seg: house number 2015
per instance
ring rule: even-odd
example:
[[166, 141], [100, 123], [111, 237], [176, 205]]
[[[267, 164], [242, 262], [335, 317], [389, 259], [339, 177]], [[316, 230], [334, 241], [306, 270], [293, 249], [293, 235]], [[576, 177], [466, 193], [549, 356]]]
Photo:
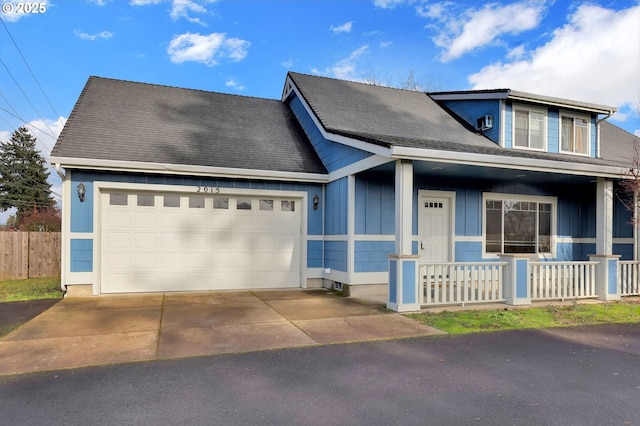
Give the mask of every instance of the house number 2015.
[[196, 186], [196, 192], [199, 193], [220, 193], [220, 188], [218, 187]]

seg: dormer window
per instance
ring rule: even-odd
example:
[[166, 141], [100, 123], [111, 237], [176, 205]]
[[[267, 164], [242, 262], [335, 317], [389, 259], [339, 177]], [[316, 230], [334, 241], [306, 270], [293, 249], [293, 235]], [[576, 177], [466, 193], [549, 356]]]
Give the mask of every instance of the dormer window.
[[561, 114], [561, 119], [560, 140], [561, 152], [586, 155], [589, 155], [589, 119], [586, 117], [579, 117]]
[[514, 148], [520, 148], [538, 150], [546, 150], [546, 111], [542, 110], [533, 109], [523, 106], [514, 106], [514, 139], [513, 144]]

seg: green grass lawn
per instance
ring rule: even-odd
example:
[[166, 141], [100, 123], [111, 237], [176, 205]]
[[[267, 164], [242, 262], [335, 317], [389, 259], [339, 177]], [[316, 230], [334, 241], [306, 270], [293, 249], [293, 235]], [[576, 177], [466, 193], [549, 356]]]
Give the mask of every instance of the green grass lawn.
[[59, 298], [63, 298], [63, 293], [60, 289], [60, 277], [48, 277], [46, 278], [32, 278], [17, 280], [10, 280], [0, 281], [0, 303], [5, 302], [22, 301]]
[[444, 311], [437, 313], [428, 313], [408, 314], [407, 317], [451, 334], [463, 334], [468, 333], [531, 328], [544, 328], [612, 323], [640, 323], [640, 303], [620, 301], [595, 304], [573, 304], [569, 306], [551, 306], [515, 309], [510, 307], [502, 310], [476, 310]]

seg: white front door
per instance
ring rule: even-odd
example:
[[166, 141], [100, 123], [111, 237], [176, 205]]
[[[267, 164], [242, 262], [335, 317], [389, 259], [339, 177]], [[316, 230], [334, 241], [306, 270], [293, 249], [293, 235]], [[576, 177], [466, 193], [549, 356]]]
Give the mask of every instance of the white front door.
[[452, 244], [451, 213], [452, 199], [448, 197], [442, 197], [421, 195], [419, 198], [419, 242], [418, 247], [421, 263], [432, 263], [449, 262], [453, 260], [451, 252]]

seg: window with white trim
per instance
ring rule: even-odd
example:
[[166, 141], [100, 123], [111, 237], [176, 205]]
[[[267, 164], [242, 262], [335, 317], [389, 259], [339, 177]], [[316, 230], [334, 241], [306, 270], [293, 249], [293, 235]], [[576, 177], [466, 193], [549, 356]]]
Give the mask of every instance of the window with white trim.
[[589, 153], [589, 118], [585, 116], [576, 116], [561, 114], [560, 137], [560, 148], [561, 152], [588, 155]]
[[546, 111], [542, 110], [531, 109], [523, 106], [513, 106], [513, 112], [514, 116], [513, 123], [513, 144], [514, 148], [542, 150], [546, 150]]
[[555, 207], [556, 203], [554, 197], [505, 197], [501, 194], [490, 194], [484, 196], [484, 227], [485, 243], [484, 252], [488, 254], [496, 253], [518, 253], [547, 254], [552, 252], [551, 241], [555, 219]]

